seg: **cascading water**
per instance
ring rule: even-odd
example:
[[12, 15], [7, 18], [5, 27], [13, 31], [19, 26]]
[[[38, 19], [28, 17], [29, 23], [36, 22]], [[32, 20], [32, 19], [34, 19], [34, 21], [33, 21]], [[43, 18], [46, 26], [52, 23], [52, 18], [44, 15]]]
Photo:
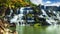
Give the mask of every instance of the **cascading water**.
[[[52, 15], [49, 17], [48, 14], [46, 13], [46, 11], [44, 11], [44, 9], [41, 9], [42, 12], [42, 14], [39, 16], [41, 18], [43, 17], [44, 18], [45, 18], [47, 23], [51, 24], [51, 25], [56, 25], [60, 21], [60, 16], [59, 15], [60, 15], [60, 12], [59, 11], [52, 11], [54, 15], [53, 16]], [[48, 12], [51, 12], [49, 9]], [[43, 15], [45, 15], [45, 17]], [[42, 17], [41, 17], [42, 16]]]
[[[56, 25], [59, 21], [60, 19], [60, 15], [59, 17], [60, 13], [59, 11], [56, 11], [52, 10], [54, 11], [48, 10], [49, 13], [47, 14], [47, 10], [46, 12], [43, 8], [42, 10], [41, 8], [42, 14], [38, 16], [41, 18], [47, 19], [46, 20], [46, 22], [52, 25], [52, 24]], [[17, 13], [18, 11], [19, 10], [20, 13], [19, 14], [14, 16], [13, 19], [10, 20], [11, 23], [16, 22], [14, 23], [18, 23], [18, 26], [20, 21], [21, 24], [19, 25], [24, 25], [24, 20], [21, 18], [24, 16], [23, 11], [24, 8], [21, 8], [21, 9], [17, 9]], [[52, 13], [52, 15], [50, 14], [50, 17], [48, 14], [50, 13]], [[27, 12], [29, 12], [28, 10]], [[12, 13], [12, 12], [11, 11], [11, 13]], [[44, 16], [43, 17], [43, 15], [44, 15]], [[16, 19], [16, 17], [17, 17], [17, 18]]]
[[21, 8], [20, 13], [21, 14], [15, 15], [14, 16], [10, 21], [10, 23], [16, 23], [18, 26], [20, 21], [21, 24], [19, 25], [23, 25], [22, 22], [23, 24], [24, 20], [22, 20], [23, 15], [24, 17], [23, 12]]
[[[45, 9], [47, 8], [44, 6], [45, 8], [44, 9], [41, 9], [42, 13], [41, 15], [39, 15], [40, 18], [43, 18], [46, 19], [46, 22], [50, 24], [57, 24], [58, 22], [60, 22], [60, 12], [59, 11], [50, 10], [49, 8], [47, 12]], [[23, 16], [25, 16], [25, 14], [28, 14], [31, 9], [29, 9], [30, 7], [22, 7], [22, 8], [17, 9], [17, 11], [16, 11], [18, 14], [16, 14], [10, 19], [10, 23], [17, 23], [19, 25], [19, 22], [20, 22], [20, 25], [24, 25], [24, 23], [25, 21], [22, 18], [23, 18]], [[11, 15], [12, 15], [13, 11], [12, 9], [10, 10], [10, 15], [8, 15], [8, 17], [11, 17]], [[52, 15], [50, 13], [52, 13]], [[20, 11], [18, 12], [18, 11]], [[23, 13], [25, 13], [23, 14]], [[47, 14], [47, 13], [49, 13]], [[25, 8], [26, 8], [26, 9]], [[25, 9], [25, 10], [24, 10]], [[50, 16], [49, 15], [50, 15]]]

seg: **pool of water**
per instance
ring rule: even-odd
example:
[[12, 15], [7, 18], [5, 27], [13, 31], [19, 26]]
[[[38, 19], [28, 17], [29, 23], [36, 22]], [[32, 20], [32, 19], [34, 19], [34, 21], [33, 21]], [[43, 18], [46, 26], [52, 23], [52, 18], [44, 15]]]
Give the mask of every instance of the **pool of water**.
[[16, 30], [18, 31], [18, 34], [60, 34], [60, 25], [51, 25], [49, 26], [17, 26]]

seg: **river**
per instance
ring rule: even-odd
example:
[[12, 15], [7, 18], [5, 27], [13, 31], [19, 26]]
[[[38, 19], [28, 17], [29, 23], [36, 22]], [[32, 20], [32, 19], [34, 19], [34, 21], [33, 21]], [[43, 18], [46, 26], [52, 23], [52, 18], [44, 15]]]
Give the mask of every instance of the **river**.
[[51, 25], [49, 26], [17, 26], [16, 30], [18, 31], [18, 34], [60, 34], [60, 25]]

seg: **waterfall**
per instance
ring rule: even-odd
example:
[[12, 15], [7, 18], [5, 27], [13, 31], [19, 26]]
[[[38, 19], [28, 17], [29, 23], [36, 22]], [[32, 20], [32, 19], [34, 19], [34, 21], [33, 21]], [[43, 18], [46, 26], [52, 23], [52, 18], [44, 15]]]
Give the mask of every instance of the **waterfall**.
[[45, 15], [47, 17], [49, 16], [46, 14], [46, 10], [45, 12], [42, 8], [41, 10], [44, 16]]
[[[54, 25], [58, 23], [60, 20], [60, 12], [58, 11], [50, 10], [49, 8], [46, 12], [46, 9], [41, 9], [42, 14], [40, 15], [38, 15], [38, 17], [46, 19], [46, 22], [52, 25], [54, 24]], [[25, 24], [25, 20], [21, 19], [24, 18], [22, 17], [29, 13], [29, 11], [32, 9], [29, 7], [23, 7], [19, 9], [17, 9], [17, 13], [20, 13], [18, 14], [13, 16], [13, 17], [10, 21], [10, 23], [17, 23], [19, 26], [19, 21], [20, 23], [20, 25], [25, 25], [24, 22]], [[13, 13], [12, 9], [10, 15]], [[45, 8], [46, 8], [46, 7], [45, 6]], [[25, 13], [25, 11], [26, 11], [26, 12]], [[49, 15], [50, 15], [50, 16], [49, 17]]]
[[46, 22], [50, 23], [48, 24], [52, 24], [51, 21], [52, 19], [47, 15], [46, 10], [45, 12], [42, 8], [42, 11], [43, 15], [47, 16], [44, 18], [46, 18]]
[[60, 20], [60, 12], [58, 12], [57, 15], [56, 15], [58, 20]]
[[[60, 16], [59, 15], [60, 13], [55, 11], [52, 11], [54, 15], [55, 14], [56, 16], [53, 15], [53, 16], [49, 17], [48, 14], [46, 13], [46, 11], [44, 11], [44, 9], [41, 9], [42, 12], [42, 14], [38, 17], [46, 19], [46, 22], [52, 25], [56, 25], [58, 23], [58, 20], [60, 20], [59, 18], [60, 18]], [[48, 12], [51, 12], [49, 9]], [[58, 19], [58, 20], [55, 20], [55, 19]], [[43, 15], [45, 15], [45, 17]], [[56, 17], [56, 16], [58, 16]]]

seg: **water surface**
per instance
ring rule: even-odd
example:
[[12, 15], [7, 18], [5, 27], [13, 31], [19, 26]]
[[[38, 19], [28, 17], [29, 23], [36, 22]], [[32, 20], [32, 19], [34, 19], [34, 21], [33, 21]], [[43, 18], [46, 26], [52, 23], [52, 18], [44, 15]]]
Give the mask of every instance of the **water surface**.
[[18, 26], [17, 30], [18, 28], [17, 32], [18, 31], [19, 34], [60, 34], [60, 26], [58, 25], [52, 25], [50, 26]]

